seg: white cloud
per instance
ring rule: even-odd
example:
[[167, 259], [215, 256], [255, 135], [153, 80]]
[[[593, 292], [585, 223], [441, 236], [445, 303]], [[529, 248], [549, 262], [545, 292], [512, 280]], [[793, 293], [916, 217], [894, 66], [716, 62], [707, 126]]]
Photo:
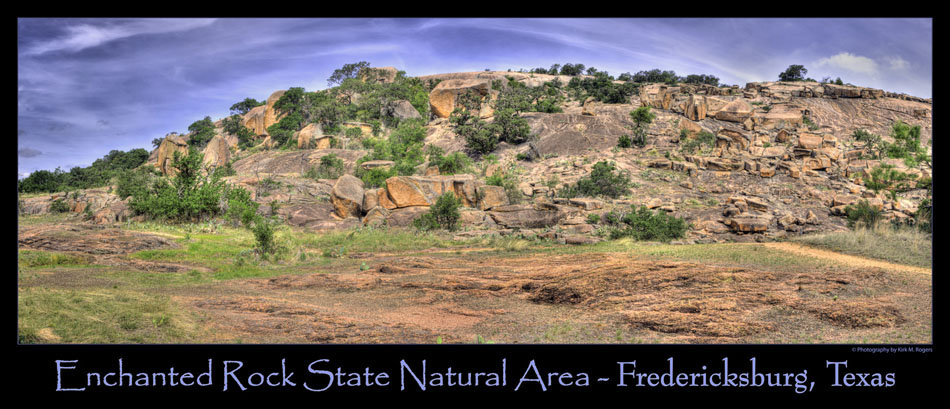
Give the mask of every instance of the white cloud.
[[33, 45], [24, 54], [29, 55], [38, 55], [54, 51], [76, 52], [88, 48], [95, 47], [116, 40], [142, 34], [152, 34], [165, 33], [188, 30], [209, 25], [213, 23], [216, 19], [145, 19], [124, 22], [114, 25], [81, 24], [65, 28], [66, 34], [60, 37]]
[[867, 57], [855, 55], [847, 52], [843, 52], [838, 54], [818, 60], [814, 65], [818, 67], [830, 67], [844, 69], [856, 73], [871, 75], [876, 75], [878, 71], [878, 63], [872, 59]]
[[885, 57], [884, 59], [888, 64], [890, 70], [897, 71], [902, 71], [906, 70], [910, 68], [910, 63], [902, 58], [898, 56], [891, 57]]

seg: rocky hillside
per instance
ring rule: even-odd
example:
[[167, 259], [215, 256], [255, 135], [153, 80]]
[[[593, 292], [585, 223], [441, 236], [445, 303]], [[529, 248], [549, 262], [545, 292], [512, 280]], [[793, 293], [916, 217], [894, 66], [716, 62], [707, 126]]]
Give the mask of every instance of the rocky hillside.
[[[370, 188], [353, 175], [359, 167], [387, 169], [395, 164], [383, 161], [356, 162], [369, 152], [360, 142], [374, 131], [372, 124], [348, 122], [341, 129], [359, 129], [361, 137], [348, 137], [348, 132], [325, 133], [318, 124], [309, 124], [293, 136], [295, 149], [277, 149], [267, 130], [282, 118], [274, 105], [286, 91], [275, 91], [266, 102], [243, 115], [242, 123], [256, 135], [255, 146], [239, 150], [237, 136], [225, 133], [222, 121], [217, 121], [216, 135], [204, 149], [204, 163], [215, 168], [230, 165], [236, 173], [227, 180], [249, 190], [264, 212], [271, 213], [271, 204], [288, 224], [315, 230], [346, 228], [362, 225], [408, 226], [444, 193], [453, 192], [463, 203], [461, 236], [518, 233], [577, 243], [600, 240], [596, 219], [610, 211], [628, 211], [632, 205], [642, 205], [684, 218], [691, 224], [686, 241], [695, 242], [762, 240], [812, 232], [846, 229], [845, 207], [865, 198], [888, 219], [912, 219], [926, 194], [925, 189], [913, 189], [916, 182], [930, 178], [930, 164], [909, 165], [900, 159], [873, 159], [872, 145], [855, 139], [855, 131], [864, 130], [892, 143], [891, 128], [896, 121], [920, 127], [920, 142], [930, 153], [932, 101], [868, 88], [804, 82], [768, 82], [729, 87], [652, 84], [641, 86], [626, 104], [609, 104], [590, 99], [563, 98], [558, 113], [528, 112], [521, 114], [530, 127], [531, 140], [520, 144], [502, 143], [492, 152], [496, 160], [481, 158], [469, 173], [440, 176], [438, 168], [423, 162], [414, 174], [389, 177], [381, 187]], [[467, 94], [484, 97], [478, 116], [490, 122], [494, 115], [493, 102], [512, 79], [533, 88], [555, 80], [567, 84], [573, 77], [509, 72], [475, 72], [433, 75], [418, 78], [431, 86], [425, 144], [441, 148], [447, 153], [464, 151], [466, 146], [448, 117]], [[95, 223], [113, 223], [132, 216], [122, 202], [105, 188], [80, 192], [69, 197], [53, 195], [24, 198], [21, 211], [32, 214], [47, 212], [53, 200], [64, 199], [72, 212], [88, 213]], [[557, 192], [591, 173], [596, 162], [609, 161], [629, 175], [632, 188], [620, 198], [591, 197], [560, 198]], [[910, 187], [896, 197], [867, 188], [863, 178], [883, 164], [912, 176]], [[646, 130], [648, 144], [642, 147], [618, 148], [618, 140], [632, 130], [631, 110], [647, 105], [656, 116]], [[188, 135], [169, 134], [147, 162], [164, 174], [174, 174], [170, 164], [174, 153], [187, 151]], [[329, 153], [344, 161], [344, 175], [334, 179], [315, 178], [313, 171]], [[421, 116], [408, 100], [384, 108], [387, 114], [404, 120]], [[489, 185], [485, 179], [500, 172], [516, 176], [515, 189]], [[392, 82], [398, 70], [387, 66], [363, 81]], [[383, 137], [393, 130], [384, 127], [376, 130]]]

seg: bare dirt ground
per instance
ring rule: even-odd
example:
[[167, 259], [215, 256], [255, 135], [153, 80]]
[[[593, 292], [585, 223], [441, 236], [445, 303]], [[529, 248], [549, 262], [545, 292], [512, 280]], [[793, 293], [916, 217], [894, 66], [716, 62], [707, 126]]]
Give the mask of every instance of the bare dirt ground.
[[778, 272], [706, 266], [694, 263], [642, 261], [625, 254], [537, 255], [497, 258], [482, 253], [451, 257], [390, 257], [375, 261], [371, 270], [349, 273], [318, 273], [233, 282], [178, 297], [181, 301], [213, 317], [211, 321], [226, 333], [236, 333], [246, 340], [280, 339], [293, 342], [392, 343], [428, 343], [443, 335], [447, 342], [465, 342], [478, 335], [504, 343], [584, 340], [588, 342], [647, 341], [672, 342], [780, 342], [802, 338], [799, 326], [802, 322], [824, 336], [824, 341], [844, 341], [848, 336], [898, 329], [916, 319], [915, 307], [927, 306], [929, 300], [914, 300], [920, 284], [903, 281], [882, 269], [858, 269], [827, 272]]
[[[433, 343], [441, 336], [445, 342], [471, 342], [478, 336], [499, 343], [775, 343], [930, 342], [932, 324], [930, 276], [919, 269], [785, 243], [745, 244], [771, 247], [805, 257], [834, 258], [847, 267], [822, 270], [800, 268], [776, 269], [737, 267], [712, 263], [660, 261], [626, 252], [595, 252], [572, 254], [538, 251], [508, 252], [485, 249], [442, 250], [410, 254], [364, 253], [350, 255], [368, 266], [364, 271], [345, 263], [266, 278], [221, 280], [202, 285], [161, 287], [148, 290], [169, 295], [174, 302], [203, 319], [213, 335], [193, 342], [298, 343]], [[196, 267], [137, 261], [114, 255], [144, 249], [176, 246], [174, 242], [157, 235], [111, 229], [88, 230], [42, 226], [20, 231], [20, 249], [48, 249], [95, 254], [103, 264], [138, 270], [176, 274]], [[58, 274], [71, 275], [66, 281], [86, 280], [86, 286], [109, 286], [108, 280], [96, 279], [95, 275], [53, 271], [43, 275], [43, 285], [56, 285]]]

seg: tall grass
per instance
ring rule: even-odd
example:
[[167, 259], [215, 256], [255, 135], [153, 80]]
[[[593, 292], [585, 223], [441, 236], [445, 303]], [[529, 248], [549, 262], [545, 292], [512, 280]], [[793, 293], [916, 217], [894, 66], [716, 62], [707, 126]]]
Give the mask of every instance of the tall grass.
[[880, 223], [873, 227], [859, 227], [853, 230], [845, 232], [837, 232], [803, 236], [793, 240], [805, 244], [828, 249], [844, 253], [878, 259], [892, 262], [930, 268], [932, 264], [932, 238], [930, 234], [922, 232], [912, 227], [893, 227], [885, 223]]

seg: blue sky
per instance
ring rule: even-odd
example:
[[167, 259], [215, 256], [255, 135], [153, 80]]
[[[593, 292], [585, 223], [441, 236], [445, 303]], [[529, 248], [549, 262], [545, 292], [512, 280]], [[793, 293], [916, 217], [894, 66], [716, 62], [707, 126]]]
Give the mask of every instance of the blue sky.
[[549, 67], [552, 63], [580, 63], [616, 74], [656, 68], [671, 69], [680, 74], [711, 74], [730, 84], [772, 80], [790, 64], [804, 64], [811, 78], [840, 77], [846, 82], [924, 97], [932, 97], [933, 26], [930, 19], [204, 19], [18, 19], [18, 171], [20, 178], [35, 170], [86, 166], [112, 149], [151, 148], [151, 140], [172, 131], [184, 132], [189, 124], [208, 115], [216, 120], [227, 115], [230, 105], [248, 96], [262, 101], [273, 91], [301, 85], [309, 90], [323, 89], [334, 68], [362, 60], [377, 66], [395, 66], [413, 76], [451, 72]]

